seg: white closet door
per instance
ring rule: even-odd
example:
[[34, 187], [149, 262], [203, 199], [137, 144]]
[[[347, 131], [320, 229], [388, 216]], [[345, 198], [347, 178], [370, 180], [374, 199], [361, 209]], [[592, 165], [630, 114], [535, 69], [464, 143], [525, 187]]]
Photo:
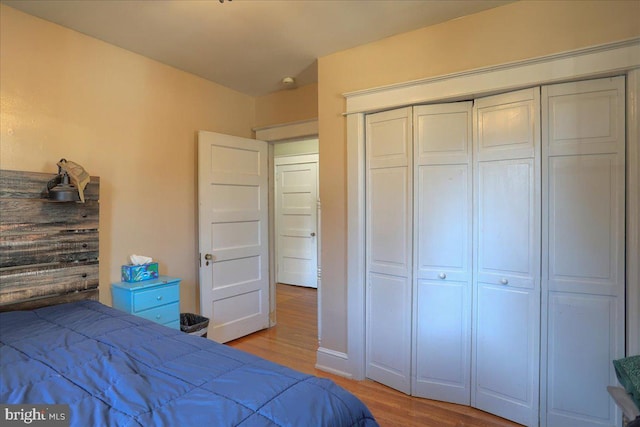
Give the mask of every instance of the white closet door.
[[367, 204], [366, 225], [367, 247], [366, 267], [367, 273], [366, 304], [366, 375], [370, 378], [406, 393], [410, 393], [411, 313], [412, 201], [411, 145], [412, 139], [411, 107], [397, 110], [368, 115], [366, 119], [366, 136]]
[[543, 87], [542, 95], [543, 117], [543, 251], [543, 311], [548, 313], [543, 319], [543, 386], [542, 391], [543, 425], [563, 427], [621, 426], [620, 414], [605, 387], [617, 384], [612, 360], [624, 357], [624, 311], [625, 275], [624, 271], [625, 191], [624, 175], [625, 171], [624, 77], [613, 78]]
[[472, 102], [414, 107], [414, 186], [415, 190], [414, 219], [415, 252], [414, 261], [414, 333], [412, 395], [468, 405], [470, 401], [471, 337], [471, 219], [472, 190], [471, 169]]
[[538, 425], [540, 290], [540, 133], [539, 87], [476, 100], [474, 107], [474, 318], [474, 333], [472, 371], [472, 406], [525, 425]]

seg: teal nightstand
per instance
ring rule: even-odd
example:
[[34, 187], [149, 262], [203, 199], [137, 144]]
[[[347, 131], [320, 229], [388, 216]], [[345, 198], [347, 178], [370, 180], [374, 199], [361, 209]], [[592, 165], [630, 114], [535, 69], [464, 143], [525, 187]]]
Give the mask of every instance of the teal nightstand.
[[113, 283], [112, 288], [113, 307], [131, 314], [136, 315], [166, 326], [176, 329], [180, 329], [180, 324], [179, 289], [180, 279], [166, 276], [160, 276], [156, 279], [132, 283], [123, 282]]

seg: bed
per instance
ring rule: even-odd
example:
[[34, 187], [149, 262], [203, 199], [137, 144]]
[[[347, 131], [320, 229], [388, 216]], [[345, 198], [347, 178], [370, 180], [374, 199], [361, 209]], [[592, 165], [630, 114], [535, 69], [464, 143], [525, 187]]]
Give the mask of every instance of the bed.
[[354, 396], [331, 381], [300, 373], [233, 348], [181, 332], [111, 308], [95, 301], [83, 301], [29, 310], [0, 313], [0, 356], [2, 363], [0, 399], [3, 403], [50, 403], [69, 404], [72, 425], [93, 426], [329, 426], [370, 426], [377, 425], [367, 408]]
[[[46, 175], [2, 170], [0, 174], [0, 232], [0, 403], [16, 405], [68, 405], [70, 426], [374, 426], [378, 425], [365, 405], [356, 397], [330, 380], [302, 373], [208, 339], [190, 335], [114, 309], [97, 301], [97, 242], [87, 243], [87, 235], [97, 240], [98, 180], [93, 178], [87, 202], [95, 201], [94, 206], [42, 202], [37, 188], [50, 177]], [[25, 203], [37, 203], [29, 208], [34, 213], [24, 214]], [[57, 209], [64, 211], [64, 215], [48, 212]], [[29, 181], [28, 190], [21, 189]]]

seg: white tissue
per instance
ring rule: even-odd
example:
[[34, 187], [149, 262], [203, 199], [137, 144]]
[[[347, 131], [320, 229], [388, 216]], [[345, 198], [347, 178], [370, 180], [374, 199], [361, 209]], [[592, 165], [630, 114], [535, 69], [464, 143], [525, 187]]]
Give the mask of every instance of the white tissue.
[[151, 263], [154, 260], [150, 257], [139, 255], [132, 254], [131, 256], [130, 254], [130, 260], [132, 265], [139, 265]]

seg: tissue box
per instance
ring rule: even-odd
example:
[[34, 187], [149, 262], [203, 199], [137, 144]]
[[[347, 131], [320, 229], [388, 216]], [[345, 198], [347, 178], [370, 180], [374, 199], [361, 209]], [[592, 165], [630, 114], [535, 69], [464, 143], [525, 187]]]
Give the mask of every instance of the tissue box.
[[158, 263], [147, 263], [149, 264], [133, 265], [122, 265], [121, 272], [121, 280], [125, 282], [138, 282], [146, 280], [154, 279], [158, 278]]

